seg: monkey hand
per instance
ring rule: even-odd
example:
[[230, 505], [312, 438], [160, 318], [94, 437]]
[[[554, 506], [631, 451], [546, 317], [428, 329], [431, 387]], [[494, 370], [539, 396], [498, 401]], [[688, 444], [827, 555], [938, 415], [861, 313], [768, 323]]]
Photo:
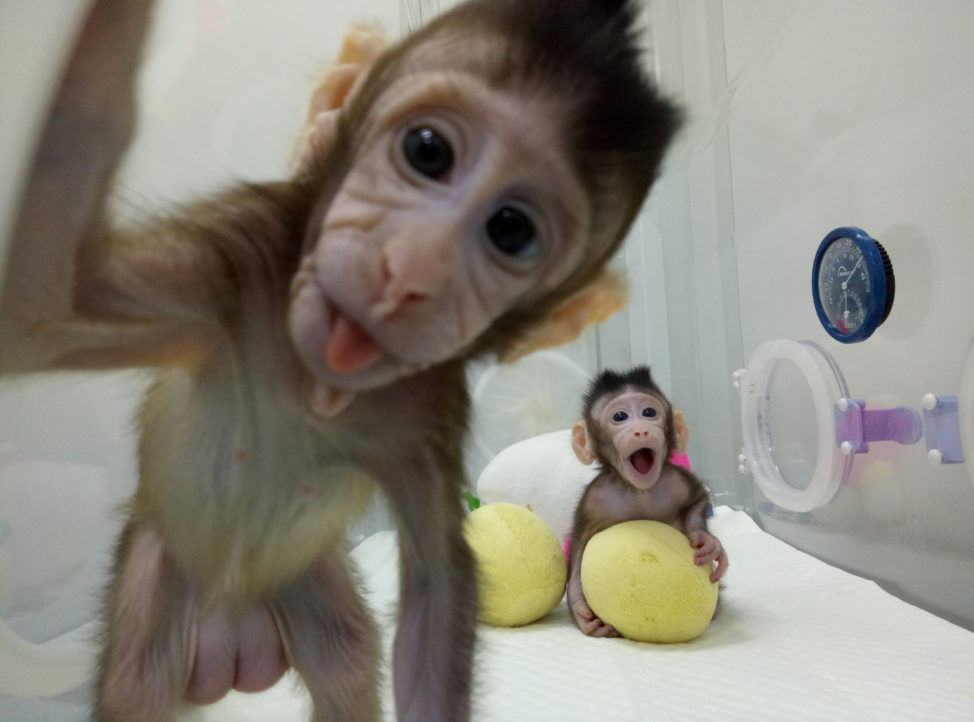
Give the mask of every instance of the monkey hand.
[[580, 630], [586, 635], [594, 637], [616, 637], [620, 636], [616, 629], [611, 625], [606, 623], [597, 616], [586, 601], [584, 597], [579, 597], [570, 606], [571, 611], [575, 621]]
[[366, 75], [366, 71], [387, 48], [387, 41], [379, 29], [360, 25], [346, 34], [336, 64], [328, 69], [316, 86], [312, 94], [306, 121], [292, 158], [291, 167], [293, 177], [300, 178], [311, 170], [315, 156], [333, 135], [339, 111], [360, 79]]
[[694, 563], [699, 566], [717, 563], [709, 579], [713, 582], [719, 581], [725, 573], [729, 564], [725, 550], [717, 537], [706, 531], [694, 530], [687, 534], [691, 545], [695, 550]]

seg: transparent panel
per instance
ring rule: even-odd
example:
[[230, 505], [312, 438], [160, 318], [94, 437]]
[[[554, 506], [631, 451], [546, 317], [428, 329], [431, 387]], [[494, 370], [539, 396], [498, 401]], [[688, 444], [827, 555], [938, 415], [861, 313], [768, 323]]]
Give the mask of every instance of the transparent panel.
[[817, 457], [818, 434], [814, 402], [804, 375], [792, 361], [782, 360], [776, 364], [769, 382], [766, 425], [769, 447], [773, 461], [781, 476], [789, 486], [801, 490], [807, 489], [811, 481]]
[[[707, 370], [710, 355], [727, 362], [724, 379], [762, 344], [773, 339], [809, 339], [824, 346], [844, 373], [851, 396], [866, 400], [867, 408], [920, 407], [924, 393], [959, 394], [974, 330], [974, 245], [969, 238], [974, 222], [974, 146], [970, 141], [970, 118], [974, 116], [974, 46], [970, 42], [974, 5], [963, 0], [926, 4], [880, 1], [729, 0], [701, 5], [663, 1], [657, 15], [668, 16], [680, 43], [660, 65], [682, 70], [668, 76], [688, 104], [690, 121], [682, 151], [668, 170], [668, 181], [683, 176], [685, 193], [664, 195], [662, 215], [678, 220], [682, 211], [690, 220], [665, 237], [670, 319], [671, 349], [689, 348], [687, 387], [696, 387], [708, 445], [722, 446], [722, 435], [708, 432], [735, 424], [721, 393], [703, 391], [713, 380]], [[929, 465], [924, 442], [907, 446], [882, 441], [853, 459], [849, 477], [828, 506], [797, 516], [768, 505], [759, 492], [753, 509], [765, 527], [793, 544], [874, 579], [901, 596], [974, 629], [974, 492], [964, 464]], [[832, 340], [820, 326], [811, 301], [811, 267], [817, 245], [832, 228], [848, 225], [861, 227], [886, 247], [896, 275], [896, 299], [888, 319], [867, 342], [847, 346]], [[783, 427], [775, 426], [775, 462], [799, 478], [808, 459], [794, 444], [811, 443], [811, 431], [794, 417]], [[712, 274], [722, 250], [733, 254], [737, 297]], [[732, 458], [703, 455], [714, 478], [736, 465]], [[792, 414], [790, 402], [772, 402], [775, 417]], [[740, 333], [740, 358], [725, 339]], [[693, 296], [685, 290], [704, 283], [710, 294]], [[725, 318], [724, 328], [708, 324]]]

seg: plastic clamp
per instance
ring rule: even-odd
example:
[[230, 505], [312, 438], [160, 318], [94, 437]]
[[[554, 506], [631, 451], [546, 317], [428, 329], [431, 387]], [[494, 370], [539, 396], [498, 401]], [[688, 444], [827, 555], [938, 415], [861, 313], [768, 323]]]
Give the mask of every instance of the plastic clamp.
[[929, 393], [923, 396], [923, 421], [929, 462], [934, 465], [964, 463], [964, 456], [959, 428], [958, 397], [953, 395], [937, 395]]
[[902, 407], [887, 409], [867, 410], [865, 400], [842, 398], [835, 404], [835, 444], [846, 455], [869, 452], [869, 442], [893, 441], [902, 445], [910, 445], [918, 442], [923, 433], [923, 422], [919, 413], [912, 408]]

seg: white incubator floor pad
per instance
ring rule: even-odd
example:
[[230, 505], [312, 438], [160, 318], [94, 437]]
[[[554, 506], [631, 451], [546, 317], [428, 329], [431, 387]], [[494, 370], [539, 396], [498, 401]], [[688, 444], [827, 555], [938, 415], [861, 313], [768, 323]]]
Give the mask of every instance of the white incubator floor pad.
[[[974, 720], [974, 634], [893, 597], [873, 583], [833, 567], [795, 549], [759, 529], [747, 514], [719, 507], [711, 525], [726, 547], [731, 561], [717, 617], [700, 639], [682, 645], [655, 645], [616, 639], [589, 639], [572, 626], [564, 601], [542, 621], [517, 630], [480, 627], [475, 669], [473, 704], [475, 722], [630, 722], [658, 720]], [[398, 588], [396, 534], [382, 531], [368, 538], [353, 551], [385, 635], [387, 658], [394, 631]], [[260, 695], [232, 695], [217, 705], [189, 715], [188, 720], [303, 720], [307, 701], [291, 679]], [[394, 719], [388, 675], [385, 700], [387, 719]]]

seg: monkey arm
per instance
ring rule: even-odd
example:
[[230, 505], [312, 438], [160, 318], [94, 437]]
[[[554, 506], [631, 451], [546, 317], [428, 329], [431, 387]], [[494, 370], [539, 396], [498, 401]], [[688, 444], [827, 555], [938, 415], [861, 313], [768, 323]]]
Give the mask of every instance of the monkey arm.
[[106, 228], [104, 207], [109, 185], [132, 136], [135, 123], [134, 80], [152, 9], [152, 2], [129, 3], [124, 0], [97, 0], [92, 6], [58, 88], [25, 183], [6, 264], [5, 284], [0, 292], [0, 368], [10, 371], [29, 371], [50, 368], [101, 368], [157, 363], [185, 363], [200, 350], [204, 336], [175, 321], [176, 315], [161, 323], [160, 288], [168, 287], [171, 298], [177, 298], [194, 279], [182, 270], [195, 261], [183, 253], [183, 263], [161, 264], [165, 243], [150, 252], [148, 243], [125, 242]]
[[106, 190], [133, 133], [135, 112], [134, 85], [138, 59], [149, 24], [152, 2], [129, 3], [124, 0], [99, 0], [93, 4], [68, 63], [30, 167], [13, 229], [11, 246], [6, 263], [5, 281], [0, 294], [0, 367], [25, 370], [44, 366], [43, 358], [51, 355], [36, 348], [28, 350], [23, 342], [45, 322], [68, 317], [72, 301], [73, 258], [77, 243], [100, 215]]
[[[12, 282], [5, 288], [0, 315], [0, 366], [7, 370], [20, 371], [53, 368], [114, 368], [134, 366], [169, 366], [196, 367], [205, 362], [238, 326], [234, 318], [255, 307], [269, 313], [286, 301], [288, 280], [283, 270], [296, 264], [287, 250], [256, 241], [260, 238], [294, 237], [274, 199], [276, 187], [245, 187], [187, 210], [186, 220], [163, 220], [134, 232], [117, 232], [100, 225], [84, 233], [76, 245], [43, 253], [49, 238], [17, 236], [12, 250], [18, 259], [10, 270], [12, 280], [40, 276], [37, 285]], [[58, 280], [50, 278], [50, 265], [57, 265]]]
[[[424, 722], [428, 720], [453, 720], [463, 722], [469, 718], [469, 695], [472, 682], [472, 660], [476, 626], [477, 591], [473, 556], [463, 537], [459, 482], [462, 478], [462, 467], [456, 465], [451, 476], [428, 467], [417, 477], [394, 472], [384, 476], [382, 481], [399, 515], [400, 561], [400, 613], [393, 654], [394, 681], [397, 719], [407, 722]], [[424, 483], [413, 483], [420, 477]]]
[[151, 3], [100, 0], [94, 3], [67, 66], [29, 171], [14, 226], [4, 285], [0, 289], [0, 368], [9, 371], [31, 371], [55, 368], [111, 368], [146, 365], [197, 366], [211, 355], [221, 336], [213, 330], [226, 324], [245, 285], [281, 292], [281, 284], [266, 278], [280, 268], [278, 250], [257, 247], [248, 237], [294, 237], [293, 227], [282, 233], [281, 186], [246, 187], [188, 209], [184, 221], [163, 221], [126, 233], [111, 229], [105, 218], [105, 201], [111, 181], [131, 138], [135, 121], [134, 83], [140, 48], [148, 28]]
[[695, 550], [694, 563], [700, 566], [712, 564], [716, 560], [717, 564], [710, 577], [712, 582], [719, 581], [726, 572], [729, 564], [726, 552], [718, 538], [709, 532], [706, 521], [706, 514], [710, 499], [705, 498], [692, 504], [684, 514], [684, 526], [691, 545]]

